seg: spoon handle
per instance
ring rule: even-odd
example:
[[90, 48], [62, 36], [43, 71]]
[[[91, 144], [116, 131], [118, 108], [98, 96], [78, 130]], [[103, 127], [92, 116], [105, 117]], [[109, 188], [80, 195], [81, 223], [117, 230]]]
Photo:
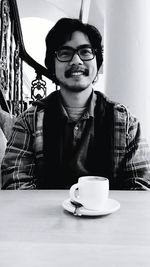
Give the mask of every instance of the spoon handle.
[[75, 208], [73, 214], [76, 216], [81, 216], [81, 213], [79, 211], [81, 210], [79, 210], [81, 206], [82, 208], [82, 204], [77, 202], [71, 201], [71, 203], [74, 207], [75, 205]]

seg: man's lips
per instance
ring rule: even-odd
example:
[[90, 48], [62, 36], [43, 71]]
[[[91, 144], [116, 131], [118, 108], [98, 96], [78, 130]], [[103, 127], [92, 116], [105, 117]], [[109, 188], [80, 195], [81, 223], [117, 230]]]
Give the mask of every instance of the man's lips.
[[73, 67], [73, 68], [70, 69], [65, 72], [65, 77], [68, 78], [73, 77], [77, 77], [82, 75], [87, 76], [89, 75], [89, 70], [88, 69], [78, 68]]

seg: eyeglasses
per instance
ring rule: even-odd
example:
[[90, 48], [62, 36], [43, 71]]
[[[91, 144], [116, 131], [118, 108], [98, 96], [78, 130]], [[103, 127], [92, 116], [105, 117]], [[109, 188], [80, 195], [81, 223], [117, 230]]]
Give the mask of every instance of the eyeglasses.
[[84, 61], [88, 61], [92, 60], [95, 56], [96, 49], [93, 49], [93, 48], [89, 46], [79, 47], [78, 49], [74, 49], [71, 47], [70, 47], [65, 46], [61, 48], [55, 52], [56, 56], [58, 60], [58, 61], [63, 62], [67, 62], [71, 61], [75, 54], [77, 54], [80, 58], [80, 59]]

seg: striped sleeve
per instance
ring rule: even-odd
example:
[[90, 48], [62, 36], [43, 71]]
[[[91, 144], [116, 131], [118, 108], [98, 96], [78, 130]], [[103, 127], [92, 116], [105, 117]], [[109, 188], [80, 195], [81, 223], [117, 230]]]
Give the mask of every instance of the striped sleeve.
[[5, 155], [2, 162], [2, 189], [35, 189], [34, 174], [34, 154], [33, 147], [34, 137], [33, 130], [31, 126], [33, 123], [33, 109], [29, 109], [29, 110], [20, 115], [16, 121], [13, 127], [11, 136], [8, 142], [6, 150]]
[[117, 183], [121, 185], [122, 189], [127, 189], [140, 190], [142, 189], [150, 191], [150, 149], [146, 141], [142, 136], [141, 126], [138, 120], [133, 116], [130, 113], [124, 106], [120, 106], [119, 109], [117, 108], [115, 120], [115, 137], [114, 141], [115, 147], [115, 157], [116, 177]]

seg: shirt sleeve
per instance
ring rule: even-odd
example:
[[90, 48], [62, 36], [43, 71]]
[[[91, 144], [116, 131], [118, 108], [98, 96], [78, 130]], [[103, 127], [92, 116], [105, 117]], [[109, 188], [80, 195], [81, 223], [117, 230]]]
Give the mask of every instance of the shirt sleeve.
[[2, 189], [36, 189], [34, 174], [35, 161], [33, 147], [34, 138], [33, 133], [31, 130], [29, 117], [27, 112], [20, 115], [13, 126], [12, 133], [8, 142], [4, 158], [3, 159], [1, 168], [2, 174]]
[[144, 138], [142, 138], [141, 129], [141, 128], [140, 124], [136, 118], [130, 115], [128, 120], [129, 120], [127, 132], [127, 143], [125, 157], [123, 163], [124, 188], [138, 190], [146, 190], [150, 191], [150, 150], [148, 144]]

